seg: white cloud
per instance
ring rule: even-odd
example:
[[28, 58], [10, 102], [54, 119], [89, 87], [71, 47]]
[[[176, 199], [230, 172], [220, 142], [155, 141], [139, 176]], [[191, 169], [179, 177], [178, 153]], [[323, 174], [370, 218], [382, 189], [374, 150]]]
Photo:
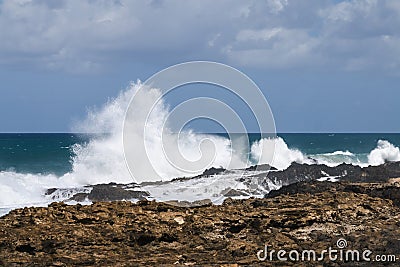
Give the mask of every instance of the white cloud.
[[277, 36], [281, 31], [282, 33], [282, 28], [271, 28], [273, 29], [253, 30], [243, 30], [238, 33], [235, 40], [243, 42], [246, 41], [253, 40], [257, 41], [258, 40], [262, 40], [266, 41], [272, 39], [272, 38]]
[[80, 72], [97, 71], [108, 67], [109, 63], [121, 58], [140, 61], [161, 58], [174, 63], [180, 60], [200, 59], [204, 58], [264, 68], [324, 67], [351, 70], [376, 69], [399, 72], [400, 62], [400, 5], [398, 1], [382, 0], [326, 1], [314, 0], [294, 1], [286, 0], [248, 1], [165, 1], [89, 0], [75, 1], [53, 0], [21, 1], [5, 0], [0, 3], [0, 63], [4, 66], [15, 64], [26, 64], [56, 70]]
[[[118, 53], [134, 54], [143, 57], [147, 54], [186, 50], [190, 47], [206, 47], [206, 38], [211, 35], [210, 28], [218, 19], [204, 21], [206, 17], [216, 18], [220, 9], [209, 9], [211, 1], [203, 5], [183, 2], [161, 3], [157, 5], [149, 1], [60, 1], [57, 7], [47, 5], [53, 1], [30, 1], [18, 2], [10, 0], [6, 0], [1, 4], [0, 17], [0, 53], [1, 57], [0, 63], [19, 62], [18, 58], [23, 57], [23, 61], [29, 61], [43, 67], [58, 68], [75, 71], [79, 64], [85, 65], [99, 64], [108, 60]], [[190, 12], [182, 11], [186, 9]]]
[[232, 60], [240, 63], [244, 65], [254, 65], [262, 67], [279, 68], [285, 68], [289, 66], [294, 67], [298, 67], [299, 65], [308, 64], [312, 61], [315, 65], [318, 55], [314, 53], [314, 49], [318, 44], [318, 39], [310, 37], [305, 30], [297, 29], [273, 28], [271, 29], [265, 29], [256, 31], [252, 30], [244, 30], [239, 32], [236, 38], [236, 42], [226, 50], [226, 54]]
[[267, 4], [270, 9], [270, 12], [276, 14], [281, 12], [288, 4], [288, 0], [267, 0]]
[[[239, 30], [235, 39], [228, 44], [224, 51], [227, 57], [233, 62], [239, 62], [243, 65], [274, 68], [319, 67], [342, 69], [351, 71], [355, 70], [376, 69], [399, 73], [400, 59], [400, 45], [399, 41], [400, 35], [400, 5], [395, 5], [393, 1], [384, 1], [368, 0], [360, 1], [356, 0], [325, 4], [327, 2], [295, 1], [288, 2], [284, 9], [277, 15], [273, 15], [264, 19], [264, 23], [259, 23], [256, 27]], [[259, 8], [253, 10], [249, 16], [256, 16]], [[299, 20], [303, 18], [304, 24]]]
[[373, 10], [377, 5], [377, 0], [365, 0], [361, 1], [357, 0], [352, 2], [341, 2], [336, 5], [329, 7], [324, 10], [321, 10], [320, 14], [324, 17], [329, 20], [336, 21], [350, 22], [360, 16], [368, 16]]

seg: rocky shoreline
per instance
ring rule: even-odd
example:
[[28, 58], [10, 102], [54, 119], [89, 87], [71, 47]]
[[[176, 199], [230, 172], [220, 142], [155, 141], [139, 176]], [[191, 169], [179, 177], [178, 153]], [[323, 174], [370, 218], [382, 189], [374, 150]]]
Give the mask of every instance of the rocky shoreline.
[[[331, 260], [327, 257], [320, 261], [280, 261], [274, 253], [272, 260], [260, 261], [256, 254], [263, 255], [266, 244], [270, 250], [314, 250], [319, 252], [330, 247], [336, 249], [338, 239], [345, 239], [348, 250], [371, 251], [370, 260], [377, 255], [400, 255], [400, 163], [388, 163], [377, 167], [362, 168], [343, 165], [333, 168], [320, 165], [304, 165], [294, 164], [283, 172], [271, 172], [269, 176], [281, 179], [285, 185], [278, 190], [271, 191], [263, 198], [237, 199], [227, 198], [222, 205], [215, 205], [206, 200], [201, 202], [195, 207], [186, 207], [145, 200], [145, 193], [134, 192], [143, 199], [136, 203], [125, 201], [115, 201], [125, 190], [119, 185], [101, 185], [94, 191], [83, 193], [97, 197], [98, 202], [88, 205], [67, 205], [63, 203], [54, 203], [45, 208], [35, 207], [14, 210], [0, 218], [0, 266], [71, 266], [75, 265], [98, 266], [263, 266], [374, 266], [377, 262], [359, 261]], [[320, 178], [324, 177], [340, 177], [340, 181], [332, 183]], [[400, 260], [396, 262], [378, 263], [383, 266], [397, 266]], [[110, 195], [107, 187], [118, 188]]]
[[[252, 166], [244, 170], [238, 170], [244, 175], [230, 181], [232, 183], [241, 183], [245, 186], [241, 188], [232, 188], [228, 185], [220, 190], [217, 194], [224, 198], [231, 197], [245, 197], [255, 195], [262, 196], [270, 192], [284, 186], [299, 182], [320, 180], [321, 181], [340, 181], [372, 183], [386, 183], [392, 178], [400, 177], [400, 163], [396, 162], [391, 162], [378, 166], [372, 166], [363, 168], [349, 164], [344, 164], [334, 167], [329, 167], [325, 165], [311, 165], [294, 163], [288, 168], [282, 171], [279, 171], [267, 165]], [[103, 201], [136, 200], [153, 199], [153, 196], [146, 189], [150, 187], [166, 186], [183, 188], [185, 182], [205, 180], [214, 175], [234, 176], [235, 172], [219, 168], [212, 168], [204, 171], [204, 174], [189, 178], [176, 178], [171, 181], [159, 182], [148, 182], [140, 184], [133, 183], [127, 184], [120, 184], [114, 183], [90, 185], [80, 188], [50, 188], [44, 194], [52, 201], [59, 201], [94, 202]], [[200, 203], [203, 202], [201, 198]]]

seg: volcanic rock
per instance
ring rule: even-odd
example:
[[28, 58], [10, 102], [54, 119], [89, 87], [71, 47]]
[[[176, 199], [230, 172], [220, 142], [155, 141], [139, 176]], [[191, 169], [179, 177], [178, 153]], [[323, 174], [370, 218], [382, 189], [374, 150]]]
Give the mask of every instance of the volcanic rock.
[[391, 178], [395, 178], [400, 177], [400, 162], [390, 162], [377, 166], [371, 166], [362, 168], [351, 164], [342, 164], [335, 167], [331, 167], [324, 165], [319, 165], [313, 164], [313, 165], [293, 163], [286, 169], [282, 171], [275, 171], [269, 172], [268, 177], [269, 180], [276, 180], [281, 181], [283, 185], [304, 181], [315, 180], [325, 176], [338, 177], [341, 181], [360, 182], [367, 182], [371, 183], [378, 182], [387, 182]]

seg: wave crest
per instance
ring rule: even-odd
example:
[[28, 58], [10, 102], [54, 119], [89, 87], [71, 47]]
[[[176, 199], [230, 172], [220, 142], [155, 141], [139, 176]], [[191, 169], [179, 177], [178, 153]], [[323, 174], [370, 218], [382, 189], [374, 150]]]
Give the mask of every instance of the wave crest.
[[251, 157], [254, 159], [259, 159], [259, 164], [269, 164], [268, 159], [270, 158], [269, 154], [274, 151], [272, 166], [278, 169], [282, 170], [288, 168], [292, 162], [303, 163], [307, 162], [307, 157], [300, 151], [296, 149], [290, 149], [283, 139], [280, 137], [270, 139], [272, 138], [264, 138], [260, 140], [253, 143], [251, 147]]
[[[63, 188], [94, 184], [114, 182], [121, 183], [131, 183], [133, 180], [125, 163], [122, 131], [125, 112], [133, 95], [140, 88], [140, 82], [132, 84], [127, 90], [122, 92], [115, 98], [109, 101], [99, 109], [90, 111], [85, 121], [78, 125], [75, 129], [81, 132], [96, 133], [108, 133], [92, 138], [87, 144], [76, 144], [73, 148], [74, 155], [71, 160], [73, 165], [71, 172], [59, 177], [53, 175], [25, 174], [8, 171], [0, 172], [0, 191], [4, 194], [0, 195], [0, 213], [6, 208], [30, 205], [45, 205], [51, 201], [44, 196], [45, 190], [52, 187]], [[198, 134], [189, 131], [182, 135], [182, 154], [188, 155], [194, 159], [199, 156], [199, 143], [206, 138], [210, 139], [215, 145], [217, 153], [212, 167], [228, 167], [226, 158], [231, 157], [229, 168], [242, 168], [247, 167], [247, 156], [252, 160], [251, 164], [269, 164], [281, 170], [288, 168], [294, 162], [311, 164], [315, 163], [333, 166], [343, 163], [349, 163], [362, 166], [371, 165], [379, 165], [389, 161], [400, 161], [400, 149], [386, 140], [379, 140], [376, 147], [360, 160], [360, 154], [354, 154], [349, 151], [337, 151], [329, 153], [314, 155], [307, 155], [298, 149], [290, 148], [281, 137], [271, 138], [264, 138], [253, 143], [250, 148], [244, 145], [235, 151], [230, 147], [230, 140], [221, 136]], [[160, 173], [166, 173], [164, 179], [168, 180], [183, 175], [177, 171], [171, 171], [170, 167], [159, 159]], [[160, 109], [156, 109], [158, 113], [154, 118], [162, 118], [167, 111], [166, 106], [161, 103]], [[149, 98], [158, 96], [156, 91], [153, 90], [143, 94], [143, 103]], [[153, 149], [158, 150], [161, 143], [154, 138]], [[153, 129], [156, 134], [159, 130], [158, 124], [154, 123]], [[138, 167], [141, 163], [140, 160], [143, 155], [137, 154]], [[271, 153], [274, 153], [273, 162], [270, 163]], [[146, 169], [143, 169], [142, 175], [146, 178]], [[138, 130], [143, 131], [139, 126]]]
[[377, 147], [373, 150], [372, 150], [368, 156], [368, 163], [371, 165], [379, 165], [389, 161], [400, 161], [400, 149], [392, 144], [388, 141], [384, 140], [379, 140], [377, 144]]

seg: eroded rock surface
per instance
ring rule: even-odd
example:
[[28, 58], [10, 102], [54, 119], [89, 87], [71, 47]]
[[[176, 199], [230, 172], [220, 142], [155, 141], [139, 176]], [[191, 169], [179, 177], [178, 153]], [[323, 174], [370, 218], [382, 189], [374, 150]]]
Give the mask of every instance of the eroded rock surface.
[[286, 170], [275, 172], [269, 172], [268, 178], [272, 180], [279, 180], [283, 182], [283, 184], [291, 184], [291, 183], [318, 179], [322, 177], [329, 176], [338, 177], [341, 181], [360, 182], [386, 182], [391, 178], [396, 178], [400, 177], [400, 162], [390, 162], [377, 166], [362, 167], [349, 164], [342, 164], [335, 167], [331, 167], [324, 165], [313, 165], [293, 163]]
[[[267, 244], [271, 250], [302, 251], [312, 249], [320, 252], [331, 247], [335, 249], [337, 240], [342, 237], [347, 241], [349, 249], [362, 251], [368, 249], [375, 255], [396, 255], [396, 262], [380, 263], [381, 266], [398, 266], [400, 258], [400, 163], [393, 162], [374, 167], [361, 168], [356, 166], [343, 164], [334, 168], [323, 165], [303, 165], [294, 163], [285, 171], [271, 171], [268, 176], [262, 172], [255, 172], [257, 185], [262, 185], [269, 193], [262, 199], [236, 200], [229, 198], [221, 205], [213, 205], [209, 199], [200, 200], [195, 203], [171, 200], [165, 203], [143, 200], [150, 195], [135, 183], [124, 185], [118, 184], [92, 185], [81, 188], [61, 189], [48, 189], [47, 194], [50, 199], [63, 199], [81, 201], [112, 201], [108, 202], [96, 202], [91, 205], [67, 205], [63, 203], [54, 203], [46, 208], [31, 208], [17, 209], [0, 218], [0, 266], [72, 266], [76, 265], [97, 266], [238, 266], [372, 266], [371, 262], [355, 262], [331, 261], [326, 257], [321, 261], [303, 262], [279, 261], [275, 255], [272, 260], [260, 262], [256, 254]], [[227, 197], [244, 197], [248, 191], [228, 187], [220, 193]], [[229, 175], [229, 171], [221, 169], [210, 169], [206, 176], [222, 172]], [[136, 204], [126, 201], [114, 201], [123, 199], [143, 199]], [[340, 181], [335, 183], [318, 181], [323, 177]], [[249, 176], [240, 178], [245, 183], [256, 181]], [[275, 181], [284, 187], [276, 186], [270, 182]]]
[[[346, 190], [352, 184], [320, 182], [316, 183], [296, 185], [296, 189], [276, 191], [275, 195], [262, 199], [237, 200], [227, 199], [223, 205], [216, 206], [209, 203], [200, 207], [179, 207], [162, 203], [143, 201], [134, 204], [130, 202], [99, 202], [87, 206], [58, 203], [51, 204], [48, 208], [27, 208], [15, 210], [0, 219], [0, 266], [47, 266], [51, 265], [60, 266], [82, 265], [99, 266], [157, 266], [161, 265], [200, 266], [259, 266], [315, 266], [319, 264], [326, 266], [370, 266], [370, 262], [355, 263], [332, 262], [327, 259], [323, 262], [281, 262], [277, 260], [260, 262], [255, 254], [267, 244], [272, 249], [300, 250], [311, 249], [320, 251], [329, 247], [336, 248], [336, 241], [340, 238], [345, 238], [350, 249], [369, 249], [375, 254], [394, 254], [400, 257], [400, 210], [392, 201], [384, 196], [374, 197], [356, 190]], [[308, 186], [307, 190], [300, 189]]]

